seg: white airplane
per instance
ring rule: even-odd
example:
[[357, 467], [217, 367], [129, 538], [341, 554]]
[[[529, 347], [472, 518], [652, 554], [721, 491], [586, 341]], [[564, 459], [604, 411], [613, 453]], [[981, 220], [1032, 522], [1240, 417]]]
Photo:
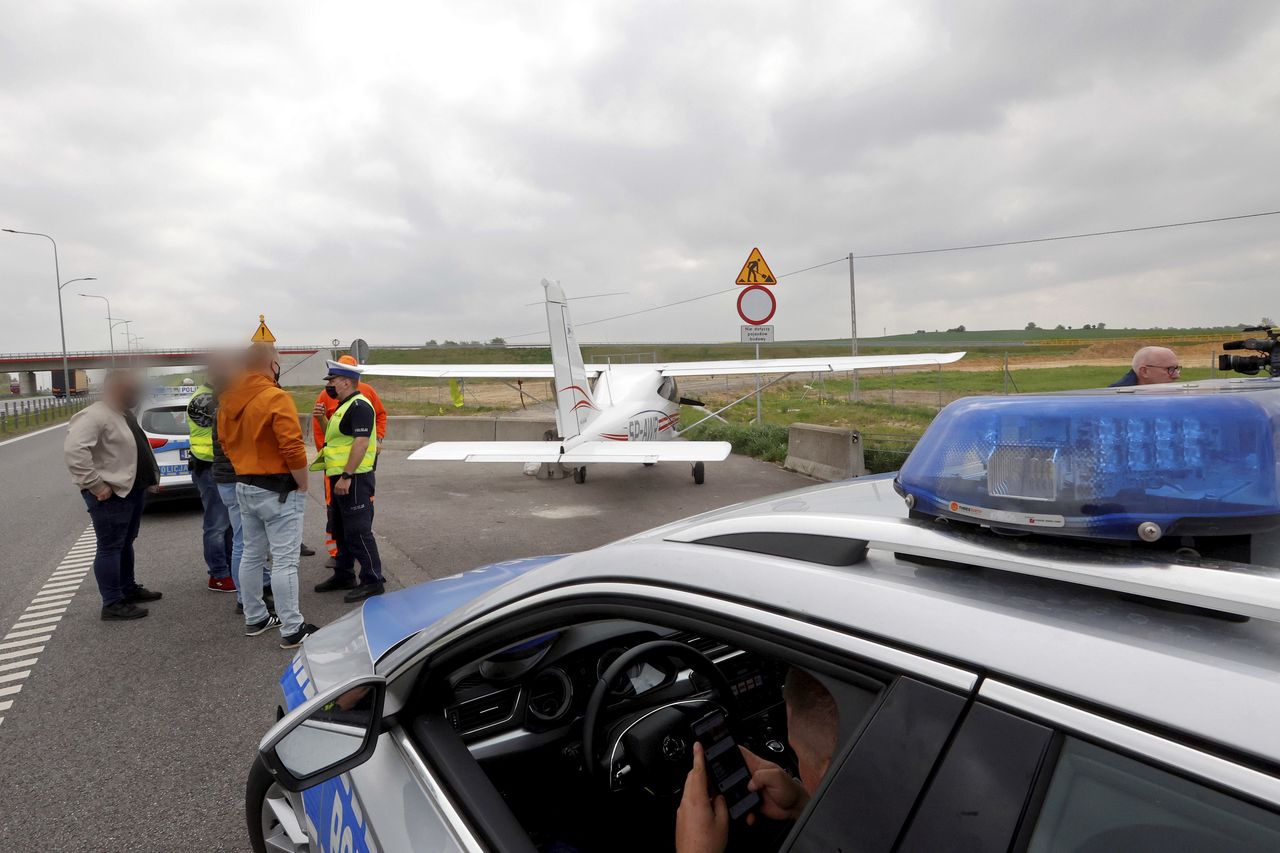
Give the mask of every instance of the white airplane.
[[558, 440], [518, 441], [433, 442], [412, 453], [409, 459], [436, 461], [558, 463], [573, 467], [575, 483], [585, 483], [587, 464], [651, 464], [676, 461], [692, 463], [695, 483], [704, 483], [705, 462], [723, 461], [732, 450], [728, 442], [678, 440], [684, 431], [755, 395], [756, 389], [680, 431], [681, 404], [703, 407], [701, 403], [680, 397], [676, 378], [689, 376], [777, 374], [764, 388], [797, 373], [839, 372], [896, 367], [941, 365], [958, 361], [964, 353], [657, 363], [584, 365], [561, 286], [543, 279], [552, 364], [393, 364], [361, 366], [364, 375], [436, 378], [553, 379]]

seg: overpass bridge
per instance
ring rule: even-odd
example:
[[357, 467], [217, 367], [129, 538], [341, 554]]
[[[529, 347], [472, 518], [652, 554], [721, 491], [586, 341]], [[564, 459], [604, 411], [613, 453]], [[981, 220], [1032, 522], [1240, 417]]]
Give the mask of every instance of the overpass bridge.
[[[203, 364], [217, 348], [177, 348], [135, 349], [123, 352], [97, 351], [68, 351], [67, 360], [70, 369], [104, 369], [114, 366], [128, 366], [140, 368], [193, 366]], [[294, 386], [323, 384], [325, 360], [336, 357], [330, 346], [279, 346], [282, 385]], [[18, 373], [22, 394], [36, 393], [36, 373], [62, 370], [62, 351], [30, 353], [0, 353], [0, 373]]]

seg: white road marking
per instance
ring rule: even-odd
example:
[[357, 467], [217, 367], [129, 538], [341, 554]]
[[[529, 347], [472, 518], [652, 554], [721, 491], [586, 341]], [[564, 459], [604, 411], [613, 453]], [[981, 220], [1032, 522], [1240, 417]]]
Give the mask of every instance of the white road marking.
[[64, 423], [43, 429], [14, 438], [6, 441], [0, 442], [1, 447], [43, 434], [54, 430], [66, 428], [67, 424]]
[[41, 638], [32, 638], [11, 642], [0, 642], [0, 650], [22, 647], [23, 646], [35, 645], [51, 638], [49, 635]]
[[[69, 606], [71, 600], [91, 570], [96, 544], [91, 526], [79, 538], [5, 635], [0, 638], [0, 712], [9, 711], [15, 702], [13, 698], [20, 693], [24, 682], [29, 676]], [[8, 442], [0, 442], [0, 446], [64, 427], [65, 424], [16, 438]], [[0, 725], [6, 719], [0, 715]]]
[[6, 672], [30, 666], [37, 662], [37, 658], [27, 658], [27, 659], [15, 661], [10, 663], [0, 663], [0, 672]]
[[27, 647], [17, 651], [5, 652], [0, 652], [0, 661], [12, 660], [20, 658], [24, 658], [30, 655], [37, 655], [44, 650], [44, 646], [36, 646], [34, 647]]

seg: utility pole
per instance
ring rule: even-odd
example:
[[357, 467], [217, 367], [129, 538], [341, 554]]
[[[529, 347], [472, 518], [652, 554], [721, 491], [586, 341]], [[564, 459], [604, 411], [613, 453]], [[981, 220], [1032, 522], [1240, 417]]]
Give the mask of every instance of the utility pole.
[[[851, 317], [851, 336], [852, 354], [855, 358], [858, 354], [858, 341], [855, 284], [855, 271], [854, 256], [851, 251], [848, 256], [849, 268]], [[851, 379], [850, 402], [859, 402], [859, 390], [857, 372], [852, 370], [850, 374]]]

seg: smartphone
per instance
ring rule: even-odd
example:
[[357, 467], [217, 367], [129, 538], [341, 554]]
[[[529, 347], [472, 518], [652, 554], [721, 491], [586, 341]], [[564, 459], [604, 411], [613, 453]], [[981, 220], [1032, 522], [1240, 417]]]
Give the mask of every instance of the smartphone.
[[720, 711], [714, 711], [697, 720], [692, 727], [693, 734], [703, 747], [709, 775], [709, 792], [712, 796], [723, 795], [726, 799], [731, 818], [738, 820], [760, 804], [759, 795], [748, 790], [750, 775], [740, 751], [731, 734], [724, 713]]

